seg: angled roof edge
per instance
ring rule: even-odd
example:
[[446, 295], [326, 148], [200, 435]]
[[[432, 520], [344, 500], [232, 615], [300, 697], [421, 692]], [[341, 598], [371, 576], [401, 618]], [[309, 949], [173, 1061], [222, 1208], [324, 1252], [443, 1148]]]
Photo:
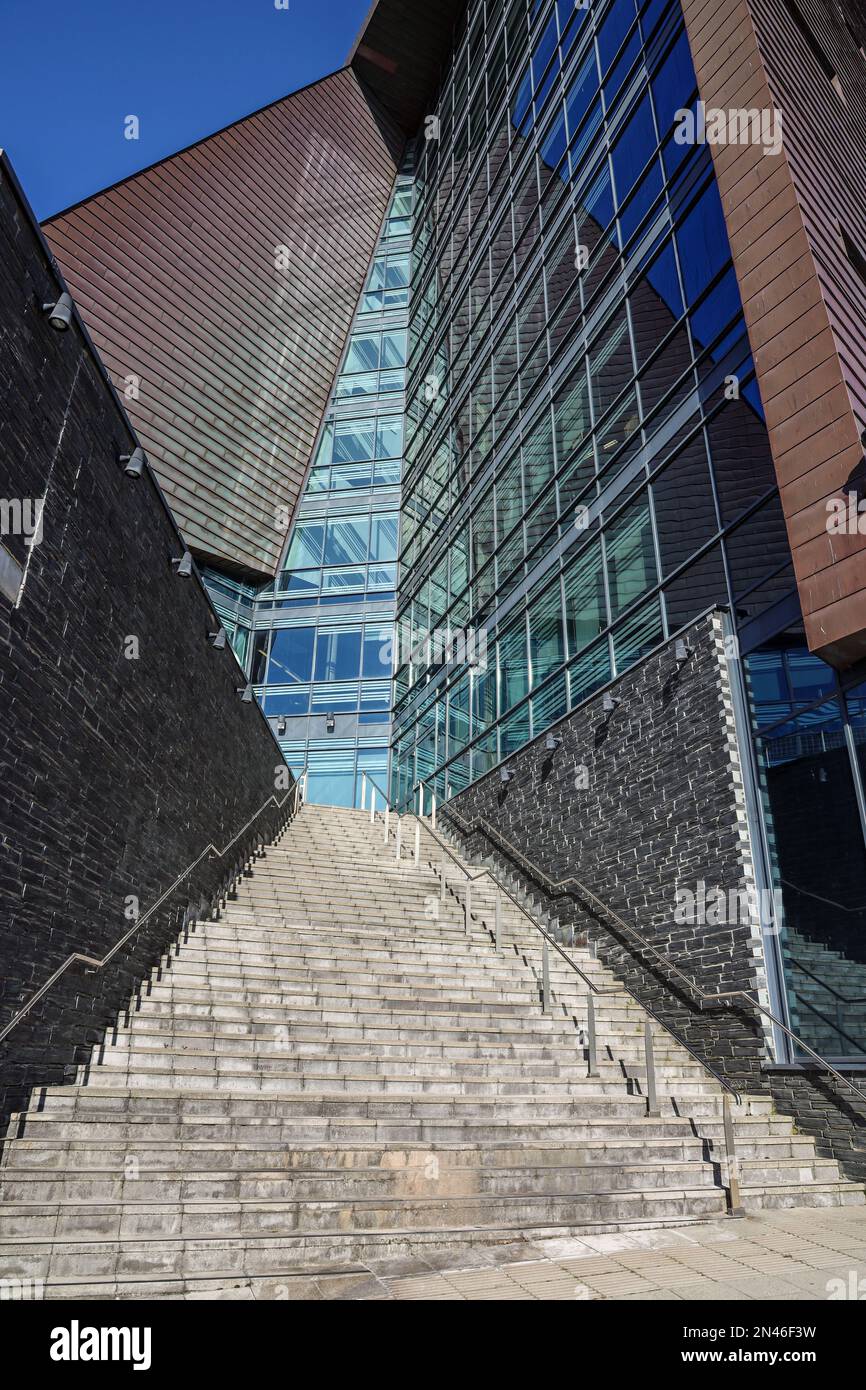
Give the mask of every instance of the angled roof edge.
[[165, 155], [109, 184], [90, 193], [43, 219], [41, 225], [46, 226], [55, 220], [65, 216], [97, 198], [120, 187], [145, 174], [168, 163], [249, 120], [315, 88], [346, 71], [352, 65], [348, 63], [247, 113], [234, 119], [223, 126], [170, 153]]
[[450, 49], [455, 25], [466, 7], [468, 0], [429, 0], [425, 5], [418, 0], [374, 0], [348, 58], [348, 63], [372, 90], [409, 138], [415, 136], [436, 94]]

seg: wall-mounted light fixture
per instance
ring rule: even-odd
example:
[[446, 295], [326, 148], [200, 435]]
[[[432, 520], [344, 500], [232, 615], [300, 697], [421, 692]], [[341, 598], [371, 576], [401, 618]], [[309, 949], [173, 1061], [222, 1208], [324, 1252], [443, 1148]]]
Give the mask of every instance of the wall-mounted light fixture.
[[503, 766], [500, 770], [500, 780], [503, 784], [507, 784], [513, 779], [515, 775], [513, 771]]
[[329, 734], [333, 734], [336, 729], [336, 719], [334, 713], [328, 713], [326, 717], [326, 732]]
[[43, 310], [48, 316], [50, 325], [58, 332], [65, 332], [71, 325], [73, 313], [73, 302], [68, 292], [63, 292], [56, 302], [43, 303]]
[[130, 455], [120, 455], [119, 461], [126, 465], [124, 469], [125, 474], [130, 477], [136, 479], [141, 477], [145, 467], [146, 461], [146, 457], [142, 448], [138, 445]]
[[678, 639], [675, 644], [675, 659], [678, 665], [682, 665], [686, 663], [692, 654], [692, 647], [683, 639]]
[[607, 713], [613, 713], [622, 703], [622, 699], [607, 692], [603, 698], [603, 710]]
[[243, 703], [252, 703], [254, 698], [254, 692], [252, 684], [249, 684], [244, 687], [237, 687], [237, 694], [241, 696]]
[[545, 747], [548, 752], [555, 752], [563, 743], [562, 737], [555, 735], [552, 733], [548, 733], [545, 742]]
[[209, 638], [215, 650], [225, 650], [227, 643], [227, 635], [224, 628], [220, 627], [218, 631], [209, 633]]
[[176, 572], [179, 577], [190, 577], [192, 573], [192, 557], [190, 552], [186, 551], [181, 559], [176, 558], [171, 561], [172, 566], [176, 568]]
[[277, 729], [279, 736], [284, 736], [287, 731], [287, 721], [285, 717], [281, 717], [278, 721]]

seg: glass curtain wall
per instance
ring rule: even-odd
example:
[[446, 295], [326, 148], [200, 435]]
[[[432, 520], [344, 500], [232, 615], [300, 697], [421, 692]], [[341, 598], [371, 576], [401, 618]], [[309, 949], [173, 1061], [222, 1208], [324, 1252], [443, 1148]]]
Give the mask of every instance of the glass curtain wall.
[[267, 716], [273, 720], [287, 761], [296, 772], [309, 767], [308, 797], [311, 802], [360, 807], [362, 774], [366, 772], [385, 788], [388, 774], [400, 497], [403, 453], [412, 196], [412, 176], [400, 174], [354, 322], [321, 435], [275, 585], [260, 596], [254, 631], [251, 677]]
[[214, 571], [205, 573], [209, 591], [294, 773], [309, 769], [308, 797], [314, 803], [360, 806], [361, 778], [365, 770], [384, 788], [388, 777], [401, 474], [403, 466], [406, 356], [413, 184], [410, 174], [400, 173], [354, 321], [345, 354], [275, 583], [255, 592]]
[[713, 606], [729, 609], [747, 680], [768, 870], [784, 904], [782, 937], [767, 949], [779, 967], [793, 1025], [819, 1053], [863, 1057], [866, 1019], [866, 885], [863, 736], [866, 671], [841, 689], [833, 672], [805, 650], [791, 558], [710, 150], [676, 140], [681, 112], [696, 105], [696, 79], [678, 0], [470, 0], [433, 116], [419, 136], [413, 225], [391, 794], [403, 806], [454, 795]]
[[[678, 2], [615, 0], [581, 9], [573, 1], [473, 0], [436, 111], [419, 144], [412, 256], [406, 447], [398, 612], [400, 665], [396, 678], [393, 792], [404, 805], [416, 798], [419, 783], [442, 799], [459, 791], [715, 603], [731, 604], [742, 628], [794, 589], [787, 539], [709, 149], [676, 143], [677, 112], [695, 104], [696, 81]], [[483, 630], [464, 662], [436, 634]]]

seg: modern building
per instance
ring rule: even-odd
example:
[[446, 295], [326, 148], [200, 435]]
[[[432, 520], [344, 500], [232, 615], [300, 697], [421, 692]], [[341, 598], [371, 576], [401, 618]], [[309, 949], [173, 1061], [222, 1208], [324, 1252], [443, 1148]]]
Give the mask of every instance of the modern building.
[[[759, 1042], [763, 1062], [790, 1069], [806, 1057], [794, 1034], [819, 1053], [861, 1062], [866, 1051], [866, 526], [858, 526], [866, 426], [866, 141], [866, 22], [853, 0], [586, 0], [452, 0], [429, 7], [377, 0], [347, 68], [54, 218], [44, 227], [290, 765], [309, 769], [312, 800], [358, 807], [364, 771], [386, 786], [396, 808], [446, 812], [454, 833], [479, 816], [553, 879], [564, 862], [581, 881], [598, 884], [707, 989], [753, 988], [780, 1021]], [[672, 935], [668, 926], [677, 889], [698, 879], [758, 895], [758, 918]], [[536, 751], [578, 762], [577, 732], [593, 744], [589, 782], [570, 800], [556, 774], [538, 773]], [[628, 704], [649, 672], [676, 730], [662, 774], [650, 712]], [[722, 693], [717, 719], [692, 722], [666, 661], [676, 677]], [[730, 753], [724, 808], [701, 796], [706, 757]], [[631, 749], [629, 793], [645, 785], [622, 832], [603, 807], [628, 800], [614, 747]], [[738, 844], [736, 856], [713, 855], [723, 821]], [[601, 708], [610, 732], [589, 736], [584, 721]], [[638, 873], [632, 834], [656, 847]], [[514, 794], [513, 780], [533, 787], [531, 814]], [[583, 828], [606, 824], [598, 844]]]

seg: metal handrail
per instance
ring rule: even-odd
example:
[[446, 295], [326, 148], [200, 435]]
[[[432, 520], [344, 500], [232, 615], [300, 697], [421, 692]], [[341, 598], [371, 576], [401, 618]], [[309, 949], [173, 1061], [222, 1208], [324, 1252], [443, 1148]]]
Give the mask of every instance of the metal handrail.
[[[407, 810], [406, 814], [420, 824], [458, 868], [470, 885], [485, 877], [489, 879], [498, 892], [503, 893], [520, 912], [530, 924], [584, 982], [593, 996], [603, 996], [623, 994], [631, 998], [667, 1032], [728, 1092], [740, 1103], [740, 1096], [735, 1087], [718, 1072], [679, 1035], [660, 1019], [650, 1007], [625, 986], [603, 987], [596, 984], [577, 964], [552, 934], [548, 932], [524, 906], [508, 887], [501, 882], [489, 868], [484, 868], [474, 875], [469, 872], [443, 837], [423, 816]], [[367, 780], [376, 787], [390, 809], [394, 809], [393, 805], [379, 786], [368, 774]], [[458, 819], [453, 811], [448, 810], [448, 814]]]
[[294, 794], [296, 815], [300, 798], [305, 797], [307, 766], [280, 802], [273, 793], [225, 847], [219, 850], [212, 842], [184, 870], [156, 901], [115, 944], [103, 958], [96, 958], [76, 952], [68, 957], [0, 1032], [0, 1042], [4, 1041], [6, 1037], [63, 975], [76, 963], [83, 964], [92, 968], [91, 973], [104, 968], [117, 953], [162, 905], [182, 882], [189, 877], [205, 858], [223, 858], [268, 807], [273, 803], [280, 811]]
[[454, 820], [464, 835], [470, 835], [479, 830], [495, 845], [521, 864], [534, 877], [542, 882], [551, 896], [561, 896], [574, 891], [568, 887], [573, 884], [577, 895], [585, 898], [604, 916], [612, 918], [620, 927], [638, 940], [642, 947], [658, 959], [664, 967], [684, 982], [700, 1008], [709, 1003], [720, 1003], [727, 1000], [742, 999], [768, 1019], [792, 1041], [866, 1104], [866, 1094], [810, 1047], [769, 1009], [744, 990], [727, 991], [711, 994], [702, 991], [697, 983], [666, 958], [657, 948], [610, 907], [599, 899], [574, 876], [557, 882], [525, 856], [481, 816], [469, 825], [454, 809], [448, 808], [447, 816]]
[[[654, 1042], [650, 1017], [691, 1056], [722, 1087], [722, 1115], [725, 1159], [724, 1168], [729, 1216], [738, 1217], [744, 1214], [740, 1198], [739, 1169], [730, 1100], [732, 1096], [738, 1106], [742, 1097], [728, 1081], [630, 990], [625, 987], [602, 988], [586, 975], [555, 938], [528, 911], [507, 887], [486, 867], [473, 876], [435, 828], [435, 795], [433, 806], [434, 825], [412, 810], [405, 813], [416, 821], [416, 864], [418, 860], [418, 834], [422, 826], [457, 867], [466, 879], [466, 921], [468, 929], [471, 918], [471, 884], [486, 876], [499, 894], [504, 894], [543, 938], [542, 989], [542, 1006], [545, 1013], [549, 1011], [550, 982], [549, 977], [549, 946], [553, 947], [566, 963], [587, 985], [587, 1039], [588, 1073], [590, 1077], [598, 1076], [597, 1045], [594, 999], [598, 996], [623, 994], [633, 999], [648, 1017], [644, 1028], [644, 1041], [647, 1080], [646, 1097], [648, 1117], [659, 1115], [655, 1069]], [[364, 773], [362, 783], [362, 809], [366, 810], [366, 785], [368, 781], [382, 797], [385, 805], [385, 836], [389, 835], [388, 813], [394, 808], [397, 818], [397, 856], [401, 856], [400, 813], [388, 796], [369, 774]], [[499, 950], [500, 901], [497, 895], [494, 938], [495, 948]], [[444, 857], [439, 874], [444, 897], [445, 888]], [[371, 822], [375, 817], [375, 798], [371, 797]], [[453, 811], [449, 811], [456, 821], [461, 819]], [[421, 807], [423, 813], [423, 783]]]

